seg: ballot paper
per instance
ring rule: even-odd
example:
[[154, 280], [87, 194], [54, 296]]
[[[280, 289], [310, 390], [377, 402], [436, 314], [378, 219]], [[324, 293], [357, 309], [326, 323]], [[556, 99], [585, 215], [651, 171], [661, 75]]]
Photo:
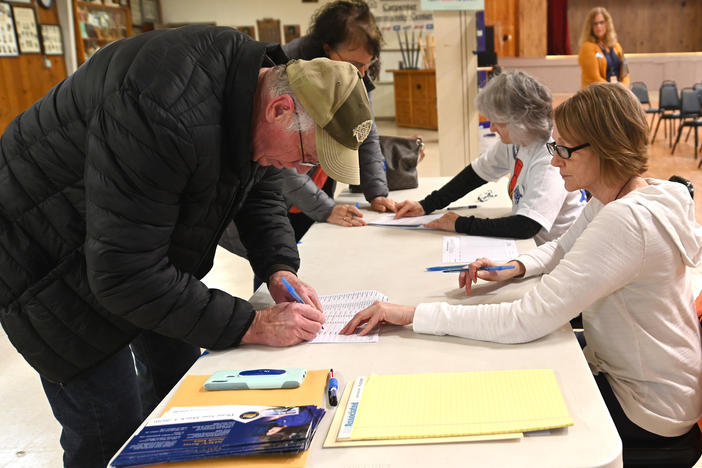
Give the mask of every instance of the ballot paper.
[[491, 237], [473, 236], [446, 236], [443, 238], [442, 263], [469, 263], [474, 261], [478, 258], [484, 257], [498, 261], [508, 261], [514, 259], [518, 254], [516, 243], [513, 239]]
[[442, 217], [445, 213], [434, 214], [414, 217], [406, 217], [398, 219], [394, 219], [395, 214], [391, 213], [378, 216], [373, 220], [368, 223], [368, 225], [378, 226], [406, 228], [423, 229], [424, 225]]
[[339, 332], [354, 316], [358, 312], [370, 306], [376, 301], [387, 302], [388, 298], [380, 292], [371, 290], [365, 290], [353, 292], [319, 297], [322, 305], [326, 320], [323, 328], [315, 338], [309, 342], [312, 343], [377, 342], [379, 337], [377, 328], [365, 336], [360, 336], [356, 333], [351, 335], [340, 335]]

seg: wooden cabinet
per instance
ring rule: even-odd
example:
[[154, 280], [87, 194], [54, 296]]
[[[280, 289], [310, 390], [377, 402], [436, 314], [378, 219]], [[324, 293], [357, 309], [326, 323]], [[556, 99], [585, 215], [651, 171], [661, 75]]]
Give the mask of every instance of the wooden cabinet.
[[396, 122], [397, 126], [423, 128], [436, 130], [438, 128], [437, 109], [435, 70], [390, 70], [393, 74]]
[[100, 3], [74, 0], [74, 14], [76, 37], [76, 52], [78, 64], [82, 64], [100, 48], [113, 41], [132, 36], [132, 27], [130, 9], [126, 6], [111, 6]]

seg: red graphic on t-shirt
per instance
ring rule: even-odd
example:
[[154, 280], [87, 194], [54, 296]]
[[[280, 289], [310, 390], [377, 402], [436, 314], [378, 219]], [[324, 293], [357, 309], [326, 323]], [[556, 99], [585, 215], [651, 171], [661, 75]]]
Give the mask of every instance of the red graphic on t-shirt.
[[513, 193], [517, 183], [517, 179], [522, 169], [523, 165], [522, 161], [520, 159], [516, 159], [515, 166], [512, 178], [510, 180], [508, 188], [509, 197], [512, 198]]

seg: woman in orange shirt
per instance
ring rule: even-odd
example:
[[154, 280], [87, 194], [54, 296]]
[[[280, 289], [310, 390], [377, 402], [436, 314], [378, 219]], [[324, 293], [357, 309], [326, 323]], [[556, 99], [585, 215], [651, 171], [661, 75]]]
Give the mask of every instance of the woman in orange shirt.
[[585, 21], [580, 39], [579, 63], [581, 67], [581, 86], [584, 87], [594, 82], [619, 81], [628, 86], [629, 82], [629, 75], [628, 68], [621, 46], [617, 41], [617, 37], [610, 14], [604, 7], [595, 7], [589, 13]]

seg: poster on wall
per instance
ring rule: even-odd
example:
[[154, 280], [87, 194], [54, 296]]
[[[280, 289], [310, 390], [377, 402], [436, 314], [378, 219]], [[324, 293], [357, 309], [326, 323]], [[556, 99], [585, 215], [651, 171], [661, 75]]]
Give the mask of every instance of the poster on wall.
[[132, 17], [132, 22], [133, 26], [141, 26], [142, 24], [141, 4], [140, 0], [129, 0], [129, 4]]
[[45, 55], [63, 55], [63, 46], [60, 25], [41, 25], [41, 36]]
[[5, 3], [0, 3], [0, 57], [13, 57], [19, 55], [19, 51], [17, 41], [14, 21], [13, 19], [10, 5]]
[[434, 24], [432, 12], [421, 10], [421, 0], [368, 0], [369, 5], [383, 36], [384, 42], [383, 49], [381, 53], [381, 71], [379, 77], [379, 81], [393, 82], [393, 74], [387, 70], [403, 68], [425, 68], [424, 52], [420, 52], [420, 43], [424, 45], [433, 44]]
[[155, 23], [160, 23], [160, 8], [157, 0], [141, 0], [141, 16], [142, 22]]
[[41, 53], [41, 49], [34, 10], [30, 8], [13, 6], [13, 10], [19, 45], [19, 49], [21, 53]]
[[369, 5], [383, 36], [384, 42], [384, 49], [400, 49], [400, 41], [405, 42], [405, 34], [410, 41], [413, 32], [417, 43], [420, 34], [424, 36], [433, 33], [434, 26], [433, 21], [433, 14], [429, 11], [423, 11], [420, 4], [421, 0], [369, 0]]
[[447, 11], [454, 10], [485, 10], [485, 0], [421, 0], [422, 9], [426, 11], [437, 10]]

